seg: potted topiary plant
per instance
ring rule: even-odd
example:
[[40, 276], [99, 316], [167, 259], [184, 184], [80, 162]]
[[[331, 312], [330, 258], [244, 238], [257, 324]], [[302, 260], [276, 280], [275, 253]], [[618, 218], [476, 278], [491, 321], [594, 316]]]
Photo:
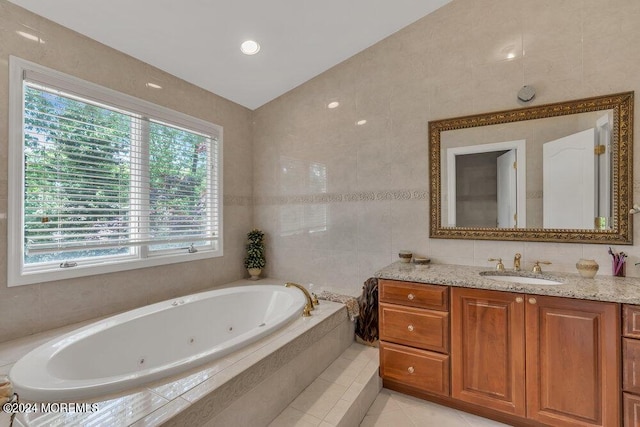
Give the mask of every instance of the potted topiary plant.
[[250, 275], [250, 280], [258, 280], [262, 270], [265, 267], [266, 263], [264, 255], [264, 233], [258, 229], [253, 229], [247, 234], [248, 242], [246, 246], [247, 255], [244, 261], [244, 264]]

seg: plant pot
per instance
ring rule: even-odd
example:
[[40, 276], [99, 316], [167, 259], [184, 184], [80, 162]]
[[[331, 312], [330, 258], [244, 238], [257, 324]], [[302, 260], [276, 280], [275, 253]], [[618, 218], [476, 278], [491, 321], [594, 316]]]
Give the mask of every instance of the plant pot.
[[249, 273], [251, 277], [250, 276], [249, 280], [259, 280], [259, 275], [260, 275], [262, 270], [259, 268], [248, 268], [247, 270]]

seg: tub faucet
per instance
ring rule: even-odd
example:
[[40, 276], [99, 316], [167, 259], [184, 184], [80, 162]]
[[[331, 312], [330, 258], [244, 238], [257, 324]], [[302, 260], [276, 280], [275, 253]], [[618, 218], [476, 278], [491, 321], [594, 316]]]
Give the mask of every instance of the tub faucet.
[[520, 263], [521, 259], [521, 255], [520, 253], [516, 253], [514, 257], [514, 261], [513, 266], [514, 271], [520, 271], [521, 269], [521, 265]]
[[297, 288], [301, 290], [304, 294], [307, 302], [303, 310], [303, 317], [307, 317], [311, 316], [311, 312], [314, 308], [314, 303], [312, 298], [308, 291], [301, 285], [291, 282], [287, 282], [286, 284], [285, 282], [285, 287], [290, 287], [292, 286]]

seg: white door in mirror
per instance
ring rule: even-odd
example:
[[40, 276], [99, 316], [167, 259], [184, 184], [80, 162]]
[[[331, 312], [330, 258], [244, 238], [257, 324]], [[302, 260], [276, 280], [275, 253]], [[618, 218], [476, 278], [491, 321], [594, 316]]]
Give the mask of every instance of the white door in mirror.
[[594, 127], [553, 141], [543, 144], [543, 227], [559, 229], [593, 229], [595, 214], [595, 163], [594, 158], [595, 136]]

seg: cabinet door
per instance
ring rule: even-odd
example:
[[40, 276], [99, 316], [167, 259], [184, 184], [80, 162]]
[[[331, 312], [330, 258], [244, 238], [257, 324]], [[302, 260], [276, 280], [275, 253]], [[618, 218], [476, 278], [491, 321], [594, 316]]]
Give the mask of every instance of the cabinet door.
[[452, 396], [460, 400], [516, 415], [525, 416], [525, 378], [524, 305], [522, 295], [504, 292], [458, 288], [452, 288], [451, 324]]
[[526, 339], [527, 347], [526, 364], [528, 404], [527, 417], [552, 426], [616, 426], [620, 424], [619, 413], [620, 384], [619, 375], [619, 342], [620, 332], [619, 309], [618, 304], [553, 297], [526, 296]]

